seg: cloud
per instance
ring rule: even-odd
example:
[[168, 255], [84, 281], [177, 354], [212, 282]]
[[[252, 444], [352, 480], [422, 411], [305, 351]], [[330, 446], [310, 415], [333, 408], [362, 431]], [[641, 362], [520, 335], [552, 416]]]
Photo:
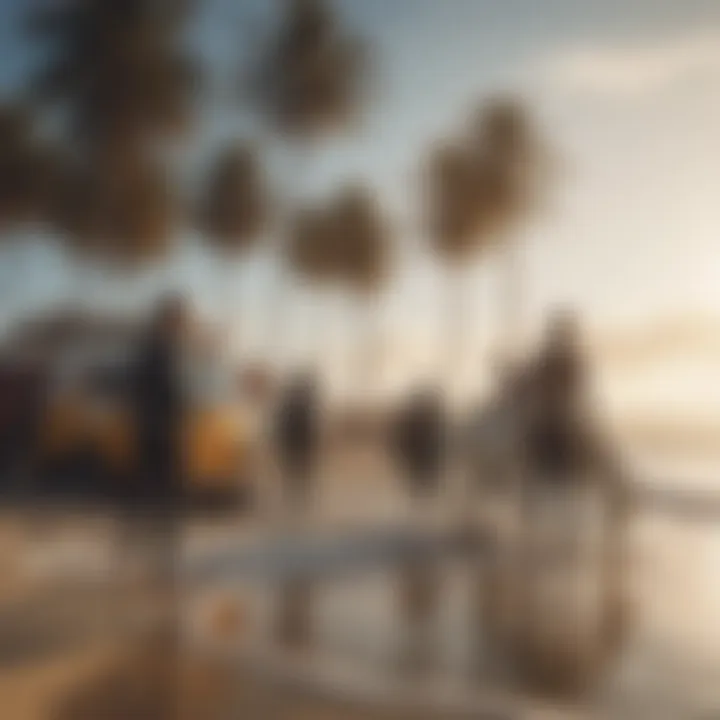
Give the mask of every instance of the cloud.
[[[540, 74], [543, 82], [553, 89], [576, 94], [627, 96], [631, 97], [656, 93], [698, 77], [720, 74], [720, 32], [679, 37], [651, 42], [610, 46], [572, 46], [552, 53], [545, 61], [540, 63]], [[537, 77], [537, 64], [533, 73]]]

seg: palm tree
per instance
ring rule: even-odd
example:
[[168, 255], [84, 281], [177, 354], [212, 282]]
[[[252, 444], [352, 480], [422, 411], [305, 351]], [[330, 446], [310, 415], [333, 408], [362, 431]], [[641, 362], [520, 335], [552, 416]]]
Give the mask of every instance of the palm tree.
[[[214, 161], [204, 188], [199, 210], [199, 226], [211, 248], [215, 250], [223, 265], [232, 271], [235, 260], [244, 259], [257, 245], [261, 234], [267, 223], [270, 211], [270, 204], [265, 180], [258, 153], [255, 147], [247, 143], [237, 142], [221, 150]], [[231, 298], [227, 297], [228, 308], [232, 306]]]
[[[312, 285], [332, 287], [354, 297], [363, 308], [368, 317], [367, 333], [375, 332], [375, 328], [370, 322], [376, 308], [371, 301], [376, 299], [387, 273], [389, 262], [389, 228], [371, 191], [359, 184], [352, 184], [345, 187], [321, 207], [307, 207], [296, 213], [288, 246], [288, 261], [295, 274]], [[363, 340], [368, 352], [358, 357], [362, 372], [357, 379], [359, 386], [366, 387], [377, 364], [377, 351], [380, 346], [369, 336]]]
[[526, 109], [517, 102], [507, 99], [496, 99], [484, 105], [474, 119], [470, 131], [453, 142], [436, 147], [431, 153], [427, 178], [428, 222], [433, 248], [449, 269], [450, 276], [447, 348], [450, 356], [448, 371], [454, 374], [458, 357], [462, 354], [459, 341], [464, 329], [465, 313], [459, 302], [460, 270], [480, 254], [484, 254], [497, 246], [507, 250], [506, 294], [503, 307], [503, 324], [510, 337], [516, 333], [520, 285], [517, 275], [516, 249], [513, 232], [535, 206], [542, 188], [542, 156], [540, 142]]
[[360, 185], [349, 185], [341, 191], [336, 201], [333, 213], [338, 250], [339, 276], [345, 288], [357, 301], [366, 317], [366, 330], [368, 334], [363, 340], [366, 350], [359, 355], [360, 366], [357, 383], [362, 392], [370, 392], [373, 380], [379, 370], [380, 355], [384, 346], [377, 336], [377, 321], [380, 292], [389, 272], [390, 258], [390, 227], [382, 213], [377, 200], [369, 189]]
[[253, 94], [263, 113], [282, 134], [304, 141], [342, 129], [357, 116], [362, 100], [366, 67], [363, 43], [343, 30], [328, 3], [323, 0], [283, 0], [285, 8], [278, 31], [261, 57], [253, 82]]
[[[358, 117], [362, 104], [367, 77], [364, 46], [359, 39], [345, 31], [329, 3], [322, 0], [282, 0], [283, 8], [279, 24], [260, 53], [251, 78], [250, 99], [260, 116], [279, 137], [287, 141], [290, 154], [304, 155], [322, 139], [347, 129], [348, 125]], [[286, 174], [288, 184], [283, 194], [284, 211], [280, 213], [281, 224], [293, 225], [298, 187], [302, 185], [307, 163], [303, 163]], [[293, 265], [283, 238], [299, 230], [305, 235], [307, 228], [286, 228], [279, 231], [274, 250], [280, 265], [280, 281], [272, 307], [279, 310], [284, 281], [282, 276], [285, 263]], [[268, 323], [274, 338], [280, 337], [274, 316]], [[307, 268], [307, 279], [314, 279], [314, 271]], [[300, 225], [307, 226], [307, 218], [300, 218]]]
[[466, 146], [461, 142], [442, 145], [433, 149], [428, 166], [427, 203], [429, 215], [427, 219], [433, 251], [441, 259], [447, 270], [445, 329], [447, 334], [444, 344], [447, 353], [444, 370], [453, 379], [457, 372], [459, 358], [462, 354], [461, 340], [466, 329], [464, 321], [466, 317], [462, 294], [462, 271], [470, 260], [486, 250], [487, 237], [482, 231], [486, 221], [485, 198], [479, 187], [480, 174]]
[[258, 156], [254, 148], [246, 144], [234, 144], [220, 153], [211, 171], [201, 212], [201, 224], [207, 236], [221, 252], [233, 254], [247, 252], [252, 248], [265, 222], [267, 210], [264, 182]]
[[[5, 251], [21, 252], [34, 236], [29, 233], [30, 228], [36, 229], [50, 221], [52, 212], [53, 189], [57, 155], [52, 147], [38, 136], [36, 120], [29, 108], [16, 103], [0, 102], [0, 233], [4, 240]], [[10, 291], [15, 287], [11, 276], [6, 283], [3, 278], [2, 286]], [[14, 266], [10, 262], [10, 273], [15, 274]]]
[[89, 262], [115, 270], [131, 270], [166, 258], [173, 246], [180, 221], [180, 209], [161, 164], [138, 157], [122, 167], [117, 164], [114, 172], [109, 173], [104, 166], [95, 166], [90, 160], [84, 163], [69, 161], [61, 172], [63, 185], [57, 189], [57, 205], [54, 217], [57, 226], [63, 234], [69, 251], [78, 264]]
[[60, 119], [60, 136], [72, 151], [66, 153], [59, 173], [54, 220], [77, 260], [104, 261], [111, 267], [133, 266], [160, 257], [172, 246], [178, 208], [168, 176], [167, 156], [160, 145], [188, 127], [192, 112], [192, 92], [197, 76], [193, 62], [181, 45], [181, 34], [191, 3], [162, 0], [131, 0], [121, 3], [74, 0], [61, 4], [36, 0], [29, 13], [28, 28], [31, 38], [43, 44], [50, 51], [30, 85], [36, 106]]
[[482, 108], [476, 121], [473, 143], [474, 151], [483, 176], [481, 190], [486, 206], [486, 229], [490, 242], [503, 252], [505, 259], [504, 286], [500, 302], [500, 322], [505, 332], [503, 353], [511, 357], [517, 351], [523, 308], [523, 292], [522, 269], [519, 263], [518, 228], [541, 204], [548, 180], [549, 160], [547, 147], [527, 109], [510, 98], [500, 98], [492, 101]]
[[[345, 128], [358, 112], [365, 76], [359, 42], [345, 33], [327, 4], [321, 0], [284, 0], [284, 11], [278, 29], [261, 55], [252, 82], [252, 99], [260, 114], [280, 136], [289, 140], [295, 148], [307, 150], [314, 141]], [[302, 213], [294, 220], [293, 195], [303, 179], [300, 170], [287, 176], [291, 185], [286, 191], [288, 206], [280, 219], [291, 226], [280, 232], [275, 249], [281, 275], [272, 307], [279, 310], [282, 296], [284, 265], [290, 260], [315, 280], [318, 272], [324, 278], [331, 255], [326, 254], [325, 242], [330, 235], [324, 215]], [[279, 628], [284, 626], [283, 617], [294, 616], [293, 608], [296, 602], [306, 610], [309, 589], [293, 587], [292, 583], [281, 596]], [[274, 316], [268, 323], [273, 340], [281, 336]], [[295, 238], [292, 249], [284, 242], [288, 237]], [[301, 625], [308, 623], [308, 619], [302, 611]]]
[[189, 0], [128, 0], [122, 3], [109, 3], [92, 0], [70, 0], [64, 3], [35, 0], [28, 19], [28, 29], [32, 37], [50, 50], [49, 56], [32, 83], [34, 97], [45, 106], [62, 107], [66, 114], [66, 128], [78, 145], [96, 152], [106, 159], [117, 158], [126, 150], [151, 149], [158, 140], [185, 130], [192, 116], [192, 91], [197, 78], [196, 66], [181, 45], [181, 35], [192, 5]]

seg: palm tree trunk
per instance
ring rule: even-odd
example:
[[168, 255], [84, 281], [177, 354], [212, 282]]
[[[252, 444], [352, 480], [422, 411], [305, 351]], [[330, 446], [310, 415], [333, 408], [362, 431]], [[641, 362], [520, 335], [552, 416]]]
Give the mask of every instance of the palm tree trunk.
[[524, 283], [521, 253], [521, 245], [516, 237], [508, 237], [502, 245], [499, 314], [501, 326], [501, 344], [502, 362], [511, 363], [518, 359], [520, 349], [524, 309]]
[[270, 248], [278, 262], [277, 275], [271, 283], [274, 287], [270, 288], [271, 297], [268, 304], [270, 310], [267, 324], [268, 336], [267, 340], [269, 355], [275, 355], [275, 359], [278, 364], [282, 361], [284, 333], [284, 311], [288, 298], [290, 287], [290, 281], [288, 269], [284, 261], [286, 248], [286, 239], [282, 233], [298, 203], [298, 189], [303, 187], [303, 180], [307, 173], [307, 168], [311, 158], [311, 148], [304, 145], [290, 149], [295, 151], [286, 177], [287, 183], [283, 193], [283, 205], [278, 212], [279, 220], [276, 230], [278, 234]]
[[442, 384], [449, 398], [453, 398], [457, 390], [458, 371], [461, 357], [464, 328], [464, 322], [463, 315], [464, 305], [462, 296], [460, 279], [461, 273], [453, 267], [448, 271], [445, 283], [444, 334], [444, 359], [442, 363], [442, 371], [445, 375], [442, 379]]
[[225, 312], [226, 320], [229, 328], [236, 316], [235, 309], [235, 299], [236, 281], [238, 264], [235, 258], [224, 257], [221, 255], [219, 259], [221, 265], [218, 269], [217, 276], [219, 286], [218, 289], [221, 300], [221, 306], [220, 311]]

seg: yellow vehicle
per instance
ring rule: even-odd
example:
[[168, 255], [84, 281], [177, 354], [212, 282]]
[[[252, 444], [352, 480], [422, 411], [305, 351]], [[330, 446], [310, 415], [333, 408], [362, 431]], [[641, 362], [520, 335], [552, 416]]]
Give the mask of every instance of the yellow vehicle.
[[[50, 394], [42, 430], [40, 452], [43, 468], [61, 470], [65, 481], [95, 483], [112, 480], [119, 482], [133, 473], [138, 457], [126, 375], [120, 367], [95, 368], [64, 378]], [[241, 399], [233, 386], [232, 375], [218, 367], [196, 367], [187, 377], [187, 415], [184, 419], [182, 447], [188, 494], [192, 497], [227, 502], [247, 499], [249, 495], [255, 445], [252, 418], [243, 409]]]

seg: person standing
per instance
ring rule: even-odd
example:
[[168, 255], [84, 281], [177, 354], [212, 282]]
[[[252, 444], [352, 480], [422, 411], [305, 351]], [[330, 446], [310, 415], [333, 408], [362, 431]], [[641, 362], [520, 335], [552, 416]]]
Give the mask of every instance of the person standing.
[[[413, 524], [419, 532], [426, 532], [438, 499], [438, 492], [441, 488], [447, 457], [447, 419], [440, 391], [432, 387], [422, 387], [408, 398], [395, 419], [390, 438], [391, 448], [399, 473], [409, 492], [413, 509]], [[442, 577], [437, 564], [422, 557], [411, 560], [400, 568], [399, 591], [401, 609], [407, 632], [402, 662], [410, 672], [425, 669], [435, 658], [436, 621], [442, 590]]]
[[189, 311], [182, 297], [172, 295], [161, 300], [155, 310], [131, 368], [131, 411], [136, 439], [136, 466], [128, 482], [125, 527], [127, 534], [125, 548], [140, 561], [147, 573], [142, 605], [148, 600], [150, 650], [157, 653], [162, 679], [153, 698], [155, 716], [163, 720], [177, 718], [180, 708], [178, 693], [180, 614], [179, 566], [181, 520], [185, 479], [182, 440], [186, 397], [182, 369], [184, 350], [189, 328]]
[[[290, 526], [292, 532], [302, 532], [309, 520], [320, 457], [321, 427], [319, 387], [314, 376], [308, 373], [302, 373], [293, 378], [280, 399], [274, 424], [274, 449], [276, 453], [286, 508], [285, 524]], [[279, 592], [275, 631], [279, 642], [286, 647], [307, 648], [312, 642], [312, 614], [314, 603], [314, 584], [309, 578], [291, 578], [282, 584]]]
[[314, 377], [310, 374], [303, 373], [292, 379], [280, 401], [275, 422], [275, 435], [274, 442], [278, 457], [283, 484], [287, 499], [295, 511], [299, 510], [304, 511], [311, 500], [314, 476], [317, 469], [320, 447], [320, 415], [318, 387]]

